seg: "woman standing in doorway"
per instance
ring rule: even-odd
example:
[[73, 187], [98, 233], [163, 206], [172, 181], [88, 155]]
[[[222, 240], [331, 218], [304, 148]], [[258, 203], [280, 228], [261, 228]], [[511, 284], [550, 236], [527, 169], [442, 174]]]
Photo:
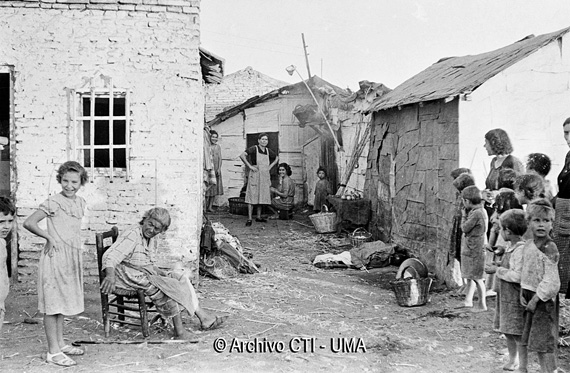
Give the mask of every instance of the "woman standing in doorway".
[[[553, 239], [558, 249], [560, 256], [559, 263], [560, 289], [560, 293], [565, 293], [567, 298], [569, 297], [570, 265], [570, 150], [566, 156], [564, 166], [557, 179], [558, 185], [558, 195], [552, 200], [555, 208], [555, 218], [553, 228]], [[570, 118], [567, 118], [563, 123], [564, 139], [570, 148]]]
[[222, 163], [222, 159], [221, 148], [218, 143], [219, 139], [218, 133], [214, 130], [210, 130], [210, 151], [213, 163], [213, 167], [215, 174], [216, 180], [216, 184], [211, 186], [206, 192], [206, 206], [207, 212], [214, 212], [213, 206], [216, 195], [223, 195], [223, 186], [221, 169]]
[[248, 219], [245, 226], [252, 226], [253, 205], [257, 205], [257, 213], [256, 222], [266, 222], [267, 220], [261, 216], [262, 205], [267, 205], [271, 204], [270, 186], [271, 188], [270, 169], [278, 163], [278, 156], [272, 150], [267, 147], [269, 142], [268, 136], [265, 132], [258, 135], [258, 144], [247, 149], [240, 155], [240, 158], [249, 170], [248, 182], [247, 187], [245, 201], [248, 205]]

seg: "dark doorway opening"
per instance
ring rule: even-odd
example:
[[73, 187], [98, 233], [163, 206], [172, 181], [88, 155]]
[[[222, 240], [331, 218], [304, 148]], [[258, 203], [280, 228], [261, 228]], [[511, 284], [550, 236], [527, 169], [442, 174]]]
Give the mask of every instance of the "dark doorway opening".
[[[8, 72], [0, 72], [0, 136], [6, 140], [10, 139], [11, 107], [11, 74]], [[4, 145], [0, 153], [0, 195], [6, 197], [12, 198], [11, 187], [11, 160], [10, 147], [9, 145]], [[17, 232], [12, 232], [6, 237], [7, 263], [8, 275], [12, 277], [13, 268], [16, 268], [18, 255], [16, 242]]]

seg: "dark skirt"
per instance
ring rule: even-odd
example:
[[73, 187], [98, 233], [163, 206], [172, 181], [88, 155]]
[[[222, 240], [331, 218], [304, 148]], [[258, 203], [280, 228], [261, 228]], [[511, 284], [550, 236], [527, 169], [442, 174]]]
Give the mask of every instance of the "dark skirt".
[[555, 221], [553, 227], [553, 240], [556, 245], [560, 255], [558, 266], [561, 286], [560, 287], [560, 293], [565, 293], [567, 298], [570, 298], [568, 286], [570, 279], [570, 199], [556, 198], [556, 206]]
[[[545, 302], [539, 300], [536, 307], [535, 312], [524, 311], [524, 326], [521, 341], [522, 345], [526, 346], [529, 352], [552, 353], [556, 352], [558, 339], [557, 333], [558, 327], [558, 313], [556, 309], [556, 302], [552, 300]], [[531, 300], [535, 293], [527, 289], [523, 289], [521, 295], [528, 302]]]
[[496, 278], [499, 287], [496, 299], [496, 306], [494, 318], [494, 328], [505, 334], [516, 335], [522, 335], [524, 327], [524, 321], [523, 314], [525, 309], [520, 302], [520, 284], [506, 281]]

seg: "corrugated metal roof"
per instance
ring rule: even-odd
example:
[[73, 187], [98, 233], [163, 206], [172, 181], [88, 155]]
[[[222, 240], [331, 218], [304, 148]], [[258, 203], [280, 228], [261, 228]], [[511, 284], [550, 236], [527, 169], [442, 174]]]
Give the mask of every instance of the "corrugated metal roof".
[[376, 111], [409, 104], [445, 98], [473, 91], [482, 84], [503, 70], [526, 57], [542, 47], [559, 38], [570, 31], [570, 27], [551, 33], [537, 36], [531, 35], [513, 44], [487, 53], [442, 59], [400, 85], [391, 92], [376, 100], [368, 111]]

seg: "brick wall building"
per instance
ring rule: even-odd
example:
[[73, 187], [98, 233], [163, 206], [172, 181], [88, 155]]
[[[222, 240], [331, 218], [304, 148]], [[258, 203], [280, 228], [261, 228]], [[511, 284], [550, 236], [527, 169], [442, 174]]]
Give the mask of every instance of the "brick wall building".
[[[87, 281], [96, 281], [95, 233], [117, 224], [120, 230], [138, 222], [144, 211], [155, 206], [167, 207], [174, 221], [164, 236], [161, 261], [181, 260], [189, 268], [195, 269], [201, 223], [202, 133], [204, 110], [204, 95], [199, 56], [199, 0], [26, 0], [28, 1], [0, 1], [0, 77], [5, 84], [0, 85], [10, 104], [0, 106], [3, 132], [7, 132], [10, 139], [8, 159], [10, 182], [4, 181], [17, 204], [19, 225], [50, 195], [61, 191], [54, 177], [60, 164], [68, 160], [76, 160], [86, 166], [91, 179], [79, 193], [88, 201], [88, 211], [82, 223]], [[19, 281], [35, 281], [38, 257], [45, 241], [20, 228], [18, 237], [11, 246], [12, 272], [17, 271]]]

